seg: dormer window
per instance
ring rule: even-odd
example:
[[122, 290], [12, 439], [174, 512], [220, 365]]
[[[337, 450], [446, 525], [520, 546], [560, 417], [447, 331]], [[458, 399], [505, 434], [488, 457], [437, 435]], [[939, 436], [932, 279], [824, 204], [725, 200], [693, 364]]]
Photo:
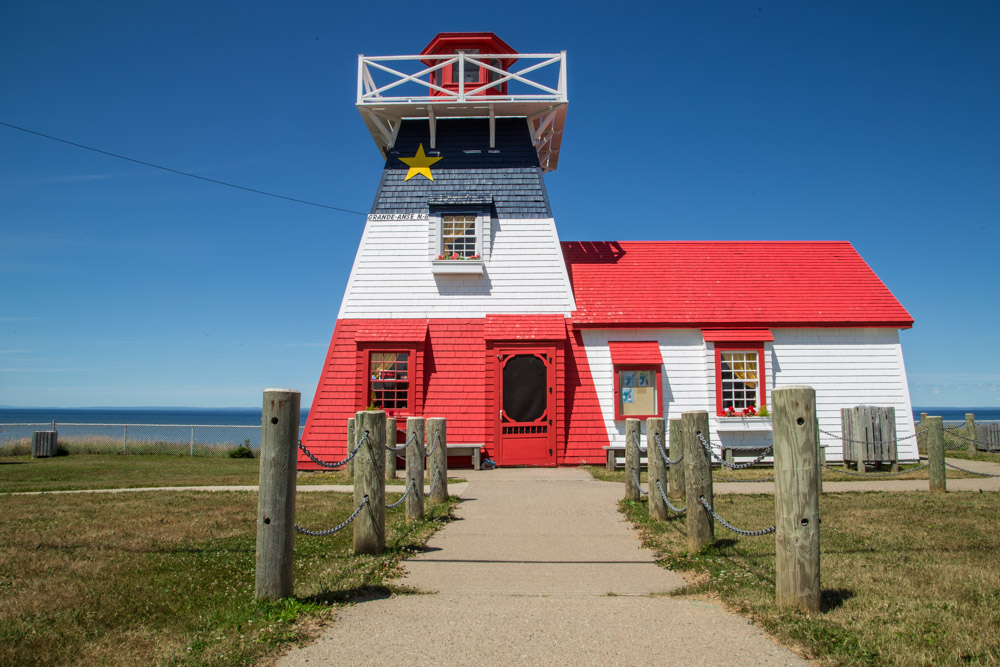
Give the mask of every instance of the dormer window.
[[472, 214], [450, 214], [443, 215], [441, 224], [442, 254], [446, 257], [456, 257], [467, 258], [481, 256], [478, 241], [477, 216]]

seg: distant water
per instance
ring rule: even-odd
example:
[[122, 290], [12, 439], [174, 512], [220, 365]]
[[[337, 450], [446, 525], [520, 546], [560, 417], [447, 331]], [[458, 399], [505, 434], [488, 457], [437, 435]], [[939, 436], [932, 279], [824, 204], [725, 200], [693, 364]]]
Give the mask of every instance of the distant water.
[[944, 422], [959, 421], [964, 422], [966, 413], [970, 413], [974, 414], [977, 421], [1000, 421], [1000, 408], [949, 408], [927, 407], [913, 407], [913, 414], [914, 422], [919, 421], [920, 414], [925, 412], [930, 416], [941, 416]]
[[[58, 423], [133, 424], [236, 425], [247, 426], [260, 426], [262, 411], [258, 408], [231, 408], [209, 409], [187, 408], [92, 408], [80, 409], [58, 408], [0, 408], [0, 423], [51, 423], [54, 419]], [[302, 409], [300, 417], [300, 426], [305, 424], [309, 409]]]

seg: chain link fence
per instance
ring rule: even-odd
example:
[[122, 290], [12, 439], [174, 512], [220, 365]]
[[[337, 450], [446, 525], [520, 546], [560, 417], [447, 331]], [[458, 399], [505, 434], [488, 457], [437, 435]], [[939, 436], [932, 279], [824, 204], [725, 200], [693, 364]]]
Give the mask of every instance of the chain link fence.
[[34, 431], [58, 431], [58, 446], [61, 453], [74, 454], [155, 454], [201, 456], [226, 456], [238, 447], [244, 447], [257, 456], [260, 450], [261, 430], [259, 425], [154, 424], [116, 424], [44, 422], [40, 423], [0, 423], [0, 456], [30, 455]]

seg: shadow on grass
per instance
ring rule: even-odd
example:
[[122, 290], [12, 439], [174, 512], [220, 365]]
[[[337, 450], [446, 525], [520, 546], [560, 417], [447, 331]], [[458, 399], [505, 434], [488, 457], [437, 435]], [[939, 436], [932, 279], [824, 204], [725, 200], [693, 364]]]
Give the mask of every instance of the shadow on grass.
[[330, 591], [322, 591], [313, 595], [297, 598], [302, 603], [321, 605], [370, 602], [391, 598], [396, 590], [386, 586], [363, 586], [344, 590]]
[[847, 601], [856, 596], [853, 591], [846, 589], [827, 589], [820, 592], [821, 597], [820, 602], [821, 611], [826, 612], [831, 611], [840, 607]]

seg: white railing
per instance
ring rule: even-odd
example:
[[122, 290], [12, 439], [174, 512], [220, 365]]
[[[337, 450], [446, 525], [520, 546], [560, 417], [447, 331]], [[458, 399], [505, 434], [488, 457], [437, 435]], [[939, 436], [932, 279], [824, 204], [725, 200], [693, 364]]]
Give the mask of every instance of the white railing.
[[[473, 54], [465, 53], [440, 55], [370, 56], [359, 55], [357, 101], [358, 106], [373, 104], [454, 103], [538, 103], [559, 104], [567, 102], [566, 75], [566, 53], [556, 54]], [[458, 67], [457, 90], [431, 82], [431, 73], [437, 73], [434, 78], [439, 82], [443, 80], [444, 68], [451, 65]], [[489, 72], [495, 77], [485, 83], [465, 81], [465, 70], [471, 67], [480, 68]], [[519, 70], [505, 71], [496, 65], [496, 61], [509, 60], [516, 57]], [[502, 95], [497, 92], [505, 83], [519, 90]]]

